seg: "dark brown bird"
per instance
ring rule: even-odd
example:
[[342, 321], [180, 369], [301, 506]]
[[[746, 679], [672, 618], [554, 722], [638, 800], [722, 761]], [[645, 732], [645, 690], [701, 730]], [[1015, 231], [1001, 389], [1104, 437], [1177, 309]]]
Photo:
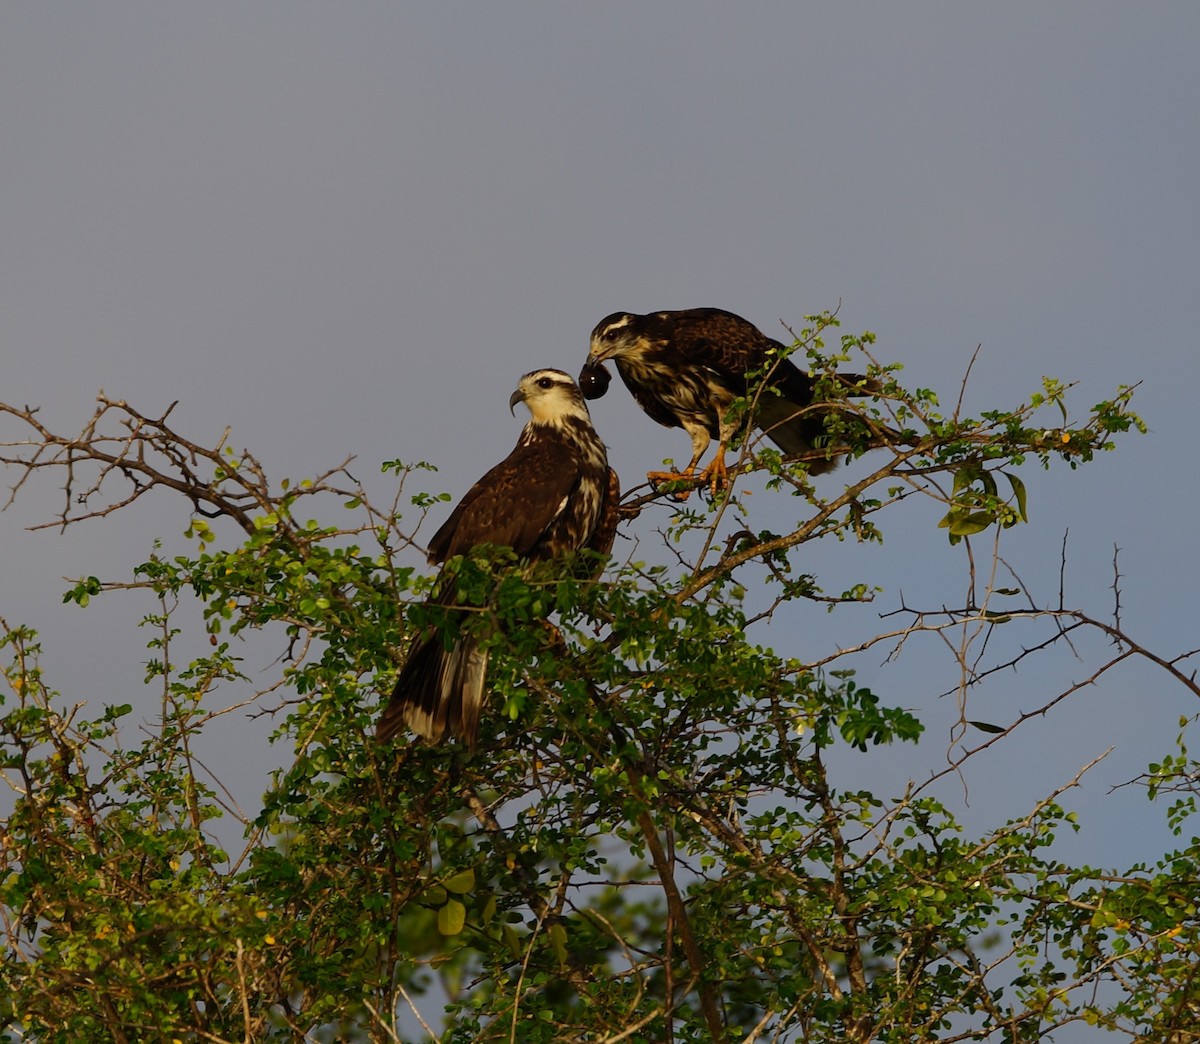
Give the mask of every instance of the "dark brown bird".
[[[523, 401], [532, 414], [511, 454], [474, 484], [428, 543], [429, 563], [439, 565], [482, 544], [511, 547], [520, 558], [531, 561], [557, 558], [585, 548], [607, 555], [612, 546], [618, 517], [619, 481], [607, 462], [606, 449], [592, 426], [585, 402], [571, 375], [557, 369], [543, 369], [524, 374], [510, 400], [510, 410]], [[478, 637], [462, 630], [448, 650], [439, 631], [425, 632], [414, 640], [391, 697], [377, 725], [379, 741], [390, 739], [406, 726], [434, 744], [452, 734], [474, 745], [482, 706], [489, 653]], [[443, 574], [431, 601], [450, 607], [459, 603], [454, 579]]]
[[[709, 483], [714, 492], [727, 482], [725, 454], [730, 442], [747, 422], [726, 419], [733, 401], [753, 391], [747, 374], [768, 374], [754, 409], [753, 421], [787, 456], [809, 453], [825, 440], [824, 412], [814, 408], [814, 381], [784, 356], [785, 348], [742, 317], [713, 307], [640, 314], [618, 312], [604, 318], [592, 331], [588, 361], [580, 374], [580, 384], [589, 399], [604, 395], [610, 378], [602, 364], [611, 359], [638, 404], [651, 418], [667, 427], [684, 427], [692, 440], [692, 457], [684, 472], [649, 472], [647, 478], [656, 483], [687, 478]], [[868, 395], [874, 385], [859, 375], [840, 375], [842, 383]], [[696, 467], [713, 438], [720, 442], [715, 457], [697, 477]], [[808, 463], [809, 472], [821, 473], [836, 467], [837, 459], [828, 457]]]

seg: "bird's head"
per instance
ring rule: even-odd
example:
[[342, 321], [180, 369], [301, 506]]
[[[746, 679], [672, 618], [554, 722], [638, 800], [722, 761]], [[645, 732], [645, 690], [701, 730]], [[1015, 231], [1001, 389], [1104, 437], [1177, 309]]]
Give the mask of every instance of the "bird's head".
[[572, 417], [590, 423], [590, 417], [583, 397], [573, 378], [564, 371], [546, 368], [532, 371], [524, 375], [510, 398], [510, 410], [514, 411], [518, 402], [524, 402], [531, 414], [534, 424], [560, 424], [565, 418]]
[[641, 320], [645, 318], [628, 312], [618, 312], [605, 317], [593, 330], [591, 335], [588, 361], [588, 365], [597, 365], [609, 359], [618, 359], [623, 356], [638, 353], [648, 345]]

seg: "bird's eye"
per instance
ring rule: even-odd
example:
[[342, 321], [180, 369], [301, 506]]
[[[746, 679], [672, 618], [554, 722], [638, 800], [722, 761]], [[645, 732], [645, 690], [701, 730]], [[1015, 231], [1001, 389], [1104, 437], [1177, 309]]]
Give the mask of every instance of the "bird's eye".
[[543, 377], [537, 381], [537, 385], [544, 390], [550, 389], [554, 384], [554, 380], [548, 377]]

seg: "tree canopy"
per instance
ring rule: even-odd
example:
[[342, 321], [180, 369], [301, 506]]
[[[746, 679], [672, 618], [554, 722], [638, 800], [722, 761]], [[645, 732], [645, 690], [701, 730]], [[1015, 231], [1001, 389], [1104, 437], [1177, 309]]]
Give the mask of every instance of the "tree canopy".
[[[1163, 682], [1200, 696], [1186, 653], [1145, 648], [1128, 634], [1118, 613], [1042, 603], [1000, 556], [1000, 536], [1030, 515], [1022, 468], [1077, 469], [1141, 426], [1127, 387], [1079, 415], [1070, 411], [1071, 386], [1046, 378], [1024, 404], [970, 415], [938, 404], [947, 391], [903, 387], [900, 366], [880, 363], [872, 335], [842, 335], [828, 313], [809, 320], [794, 349], [836, 398], [835, 367], [848, 362], [878, 382], [879, 393], [829, 412], [829, 444], [858, 463], [815, 484], [804, 467], [753, 435], [741, 445], [729, 493], [677, 502], [670, 489], [627, 492], [621, 541], [599, 580], [563, 562], [518, 569], [505, 549], [481, 548], [451, 564], [492, 654], [491, 695], [477, 747], [374, 742], [374, 720], [415, 630], [460, 625], [422, 606], [432, 580], [420, 554], [421, 524], [446, 501], [426, 463], [384, 461], [393, 493], [381, 504], [345, 464], [300, 481], [274, 480], [250, 451], [199, 443], [172, 429], [170, 408], [154, 416], [106, 396], [78, 434], [59, 435], [31, 408], [0, 404], [13, 498], [45, 472], [57, 474], [64, 496], [53, 527], [95, 524], [165, 490], [192, 505], [186, 547], [157, 546], [115, 575], [81, 577], [64, 595], [81, 606], [132, 597], [141, 608], [154, 713], [125, 701], [97, 707], [56, 691], [33, 631], [4, 620], [3, 775], [9, 789], [0, 858], [0, 910], [8, 948], [0, 981], [0, 1019], [10, 1040], [829, 1041], [1045, 1041], [1076, 1023], [1145, 1041], [1200, 1041], [1200, 845], [1193, 834], [1197, 772], [1181, 719], [1139, 782], [1180, 847], [1137, 866], [1093, 867], [1060, 859], [1055, 838], [1079, 828], [1065, 796], [1083, 772], [1064, 761], [1062, 784], [1019, 816], [969, 834], [933, 786], [1000, 744], [1020, 744], [1021, 727], [1127, 660], [1142, 659]], [[771, 647], [771, 621], [880, 596], [870, 576], [830, 592], [810, 552], [823, 541], [881, 543], [892, 518], [930, 498], [968, 581], [964, 601], [916, 607], [889, 594], [875, 636], [828, 649]], [[897, 649], [931, 636], [959, 671], [959, 716], [948, 760], [894, 793], [863, 789], [843, 752], [879, 757], [922, 734], [922, 715], [860, 681], [856, 656]], [[269, 717], [281, 764], [257, 808], [236, 803], [198, 754], [211, 723], [230, 712]], [[1091, 633], [1109, 641], [1080, 682], [1032, 694], [1019, 713], [979, 715], [968, 695], [1000, 673]], [[250, 675], [241, 656], [251, 641], [279, 654], [273, 676]], [[205, 652], [194, 651], [190, 606], [200, 608]]]

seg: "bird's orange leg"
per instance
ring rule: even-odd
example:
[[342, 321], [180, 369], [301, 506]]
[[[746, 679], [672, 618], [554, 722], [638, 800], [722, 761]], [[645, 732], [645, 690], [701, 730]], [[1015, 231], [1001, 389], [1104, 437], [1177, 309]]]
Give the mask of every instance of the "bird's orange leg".
[[[696, 468], [698, 458], [694, 459], [683, 472], [666, 472], [652, 471], [647, 473], [647, 480], [657, 487], [662, 484], [687, 482], [697, 486], [708, 485], [713, 496], [728, 485], [728, 472], [725, 460], [725, 447], [721, 444], [717, 453], [707, 467], [697, 475]], [[690, 487], [674, 494], [675, 499], [681, 502], [686, 500], [690, 495]]]
[[725, 445], [721, 444], [712, 460], [699, 477], [701, 484], [708, 483], [711, 495], [715, 496], [718, 491], [728, 486], [728, 471], [725, 461]]

